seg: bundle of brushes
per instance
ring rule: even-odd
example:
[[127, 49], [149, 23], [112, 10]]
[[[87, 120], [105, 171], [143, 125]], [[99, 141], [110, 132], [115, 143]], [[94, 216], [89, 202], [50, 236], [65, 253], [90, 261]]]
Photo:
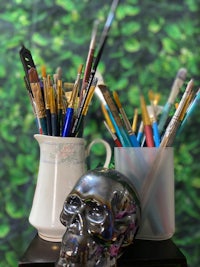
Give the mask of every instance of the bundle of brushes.
[[[119, 0], [113, 0], [111, 7], [100, 38], [96, 55], [95, 56], [97, 34], [99, 23], [95, 21], [93, 27], [89, 49], [85, 66], [81, 64], [78, 68], [77, 75], [74, 83], [65, 83], [62, 79], [61, 70], [59, 69], [52, 79], [51, 75], [47, 75], [45, 67], [42, 68], [42, 75], [40, 76], [37, 69], [30, 51], [23, 45], [19, 53], [25, 72], [25, 82], [29, 97], [32, 105], [38, 128], [40, 134], [53, 136], [72, 137], [80, 137], [83, 133], [83, 122], [88, 110], [89, 104], [93, 96], [95, 87], [97, 83], [97, 78], [95, 77], [96, 71], [104, 49], [110, 28], [113, 21], [115, 12], [118, 5]], [[83, 76], [82, 74], [84, 68]]]
[[[193, 78], [188, 82], [183, 94], [179, 103], [174, 103], [181, 93], [181, 89], [185, 81], [187, 71], [182, 67], [178, 72], [172, 86], [167, 102], [163, 107], [158, 105], [161, 94], [157, 93], [153, 93], [150, 89], [149, 94], [150, 105], [147, 105], [144, 95], [141, 89], [139, 90], [140, 96], [140, 107], [142, 120], [138, 122], [138, 108], [136, 108], [133, 117], [132, 126], [122, 105], [117, 92], [113, 92], [113, 96], [103, 81], [102, 77], [97, 86], [99, 88], [96, 91], [102, 103], [101, 107], [105, 118], [104, 123], [114, 141], [116, 146], [121, 147], [141, 147], [145, 146], [150, 147], [163, 147], [172, 146], [175, 140], [175, 137], [181, 133], [187, 122], [187, 121], [191, 119], [192, 115], [199, 104], [200, 98], [200, 89], [196, 90], [194, 88], [194, 83]], [[175, 107], [175, 111], [172, 116], [169, 114], [173, 112], [173, 106]]]

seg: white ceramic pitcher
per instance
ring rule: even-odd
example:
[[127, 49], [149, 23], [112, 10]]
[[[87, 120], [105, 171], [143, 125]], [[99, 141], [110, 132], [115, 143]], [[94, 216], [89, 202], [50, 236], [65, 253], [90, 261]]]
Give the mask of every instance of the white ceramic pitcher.
[[39, 169], [37, 179], [36, 187], [29, 219], [30, 224], [36, 228], [40, 237], [48, 241], [60, 242], [65, 231], [65, 227], [60, 223], [60, 214], [65, 200], [67, 196], [71, 191], [78, 179], [83, 175], [86, 170], [85, 163], [85, 159], [92, 146], [97, 143], [101, 143], [105, 146], [106, 152], [106, 159], [103, 166], [108, 168], [111, 158], [111, 149], [109, 144], [105, 141], [101, 139], [96, 139], [92, 141], [86, 150], [85, 145], [85, 141], [83, 138], [63, 137], [57, 137], [37, 134], [33, 136], [38, 142], [40, 149], [40, 154]]

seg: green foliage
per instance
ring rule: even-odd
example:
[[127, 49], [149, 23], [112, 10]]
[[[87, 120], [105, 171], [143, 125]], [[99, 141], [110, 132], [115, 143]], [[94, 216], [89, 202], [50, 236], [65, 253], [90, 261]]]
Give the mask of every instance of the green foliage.
[[[16, 266], [18, 259], [28, 244], [34, 232], [28, 221], [29, 212], [31, 207], [36, 179], [39, 159], [38, 146], [32, 135], [37, 132], [31, 107], [23, 80], [24, 75], [18, 52], [22, 42], [30, 49], [39, 69], [45, 62], [48, 73], [53, 73], [58, 66], [62, 67], [64, 80], [70, 82], [74, 81], [79, 64], [86, 61], [93, 21], [98, 18], [101, 22], [99, 32], [101, 32], [111, 1], [48, 0], [42, 1], [34, 0], [8, 0], [1, 3], [0, 20], [1, 41], [0, 50], [0, 100], [1, 104], [0, 119], [1, 123], [0, 140], [1, 159], [0, 164], [0, 197], [1, 201], [0, 220], [0, 266]], [[149, 1], [128, 0], [121, 1], [99, 67], [110, 90], [117, 90], [128, 117], [132, 120], [134, 107], [138, 107], [139, 99], [138, 92], [140, 86], [146, 95], [149, 89], [162, 93], [161, 105], [165, 103], [175, 76], [179, 68], [184, 67], [188, 69], [187, 82], [191, 77], [195, 78], [195, 86], [199, 87], [199, 69], [200, 53], [199, 38], [200, 34], [199, 15], [199, 0]], [[175, 145], [176, 212], [176, 231], [174, 238], [187, 257], [189, 266], [198, 267], [199, 257], [200, 229], [199, 231], [200, 208], [199, 135], [200, 112], [198, 109], [193, 120], [181, 135]], [[88, 143], [95, 137], [101, 137], [113, 144], [112, 140], [102, 124], [103, 118], [98, 99], [94, 96], [85, 124], [84, 136]], [[98, 158], [103, 159], [103, 150], [98, 147]]]

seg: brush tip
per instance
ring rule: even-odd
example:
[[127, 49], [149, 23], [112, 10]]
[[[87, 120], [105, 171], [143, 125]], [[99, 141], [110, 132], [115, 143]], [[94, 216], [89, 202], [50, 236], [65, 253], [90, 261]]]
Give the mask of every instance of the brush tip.
[[46, 71], [46, 67], [43, 65], [41, 68], [42, 77], [45, 78], [47, 76]]
[[56, 74], [58, 75], [58, 79], [61, 80], [62, 78], [62, 69], [59, 65], [56, 70]]
[[184, 81], [186, 78], [187, 73], [187, 69], [184, 68], [180, 68], [177, 74], [177, 78], [179, 78]]
[[122, 107], [119, 97], [116, 91], [113, 92], [113, 97], [115, 101], [115, 102], [120, 110]]
[[35, 83], [39, 81], [38, 75], [36, 69], [32, 67], [31, 67], [28, 73], [29, 75], [29, 79], [30, 83]]
[[78, 74], [81, 74], [82, 73], [83, 65], [84, 64], [80, 64], [78, 68]]
[[99, 84], [97, 85], [101, 92], [103, 93], [107, 92], [107, 88], [105, 84]]
[[95, 76], [98, 80], [98, 81], [97, 85], [103, 84], [104, 85], [105, 84], [104, 81], [102, 74], [101, 75], [100, 71], [97, 70]]

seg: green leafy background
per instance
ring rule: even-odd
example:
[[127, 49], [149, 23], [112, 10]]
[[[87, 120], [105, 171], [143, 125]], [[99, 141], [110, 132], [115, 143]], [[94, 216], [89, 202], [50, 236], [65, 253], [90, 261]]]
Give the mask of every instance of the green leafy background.
[[[75, 78], [78, 65], [85, 62], [89, 45], [93, 21], [98, 18], [101, 22], [100, 30], [102, 29], [111, 1], [67, 0], [34, 0], [9, 0], [1, 2], [0, 7], [0, 101], [1, 105], [0, 114], [0, 199], [1, 203], [0, 216], [0, 266], [17, 266], [18, 260], [36, 232], [29, 223], [28, 218], [31, 207], [37, 176], [39, 153], [37, 144], [32, 135], [37, 132], [31, 108], [23, 80], [24, 73], [18, 53], [22, 43], [31, 50], [38, 69], [45, 62], [48, 68], [48, 73], [53, 73], [58, 66], [63, 67], [63, 76], [66, 81], [73, 82]], [[175, 76], [179, 68], [184, 67], [188, 70], [187, 78], [183, 90], [190, 78], [194, 78], [196, 89], [200, 84], [199, 66], [200, 60], [200, 23], [199, 19], [200, 5], [200, 0], [171, 1], [127, 0], [120, 3], [99, 67], [110, 90], [115, 90], [119, 93], [121, 101], [130, 119], [132, 118], [134, 108], [139, 106], [138, 87], [142, 88], [146, 96], [149, 89], [162, 93], [160, 104], [164, 104], [167, 98]], [[176, 231], [173, 238], [175, 242], [187, 257], [188, 265], [192, 267], [198, 267], [200, 262], [200, 199], [199, 136], [200, 112], [198, 108], [193, 119], [175, 143], [175, 166], [176, 192], [175, 196], [176, 212]], [[98, 98], [94, 97], [85, 125], [84, 137], [88, 143], [95, 137], [102, 137], [114, 145], [102, 122], [103, 118]], [[102, 157], [103, 151], [99, 150], [97, 162]]]

